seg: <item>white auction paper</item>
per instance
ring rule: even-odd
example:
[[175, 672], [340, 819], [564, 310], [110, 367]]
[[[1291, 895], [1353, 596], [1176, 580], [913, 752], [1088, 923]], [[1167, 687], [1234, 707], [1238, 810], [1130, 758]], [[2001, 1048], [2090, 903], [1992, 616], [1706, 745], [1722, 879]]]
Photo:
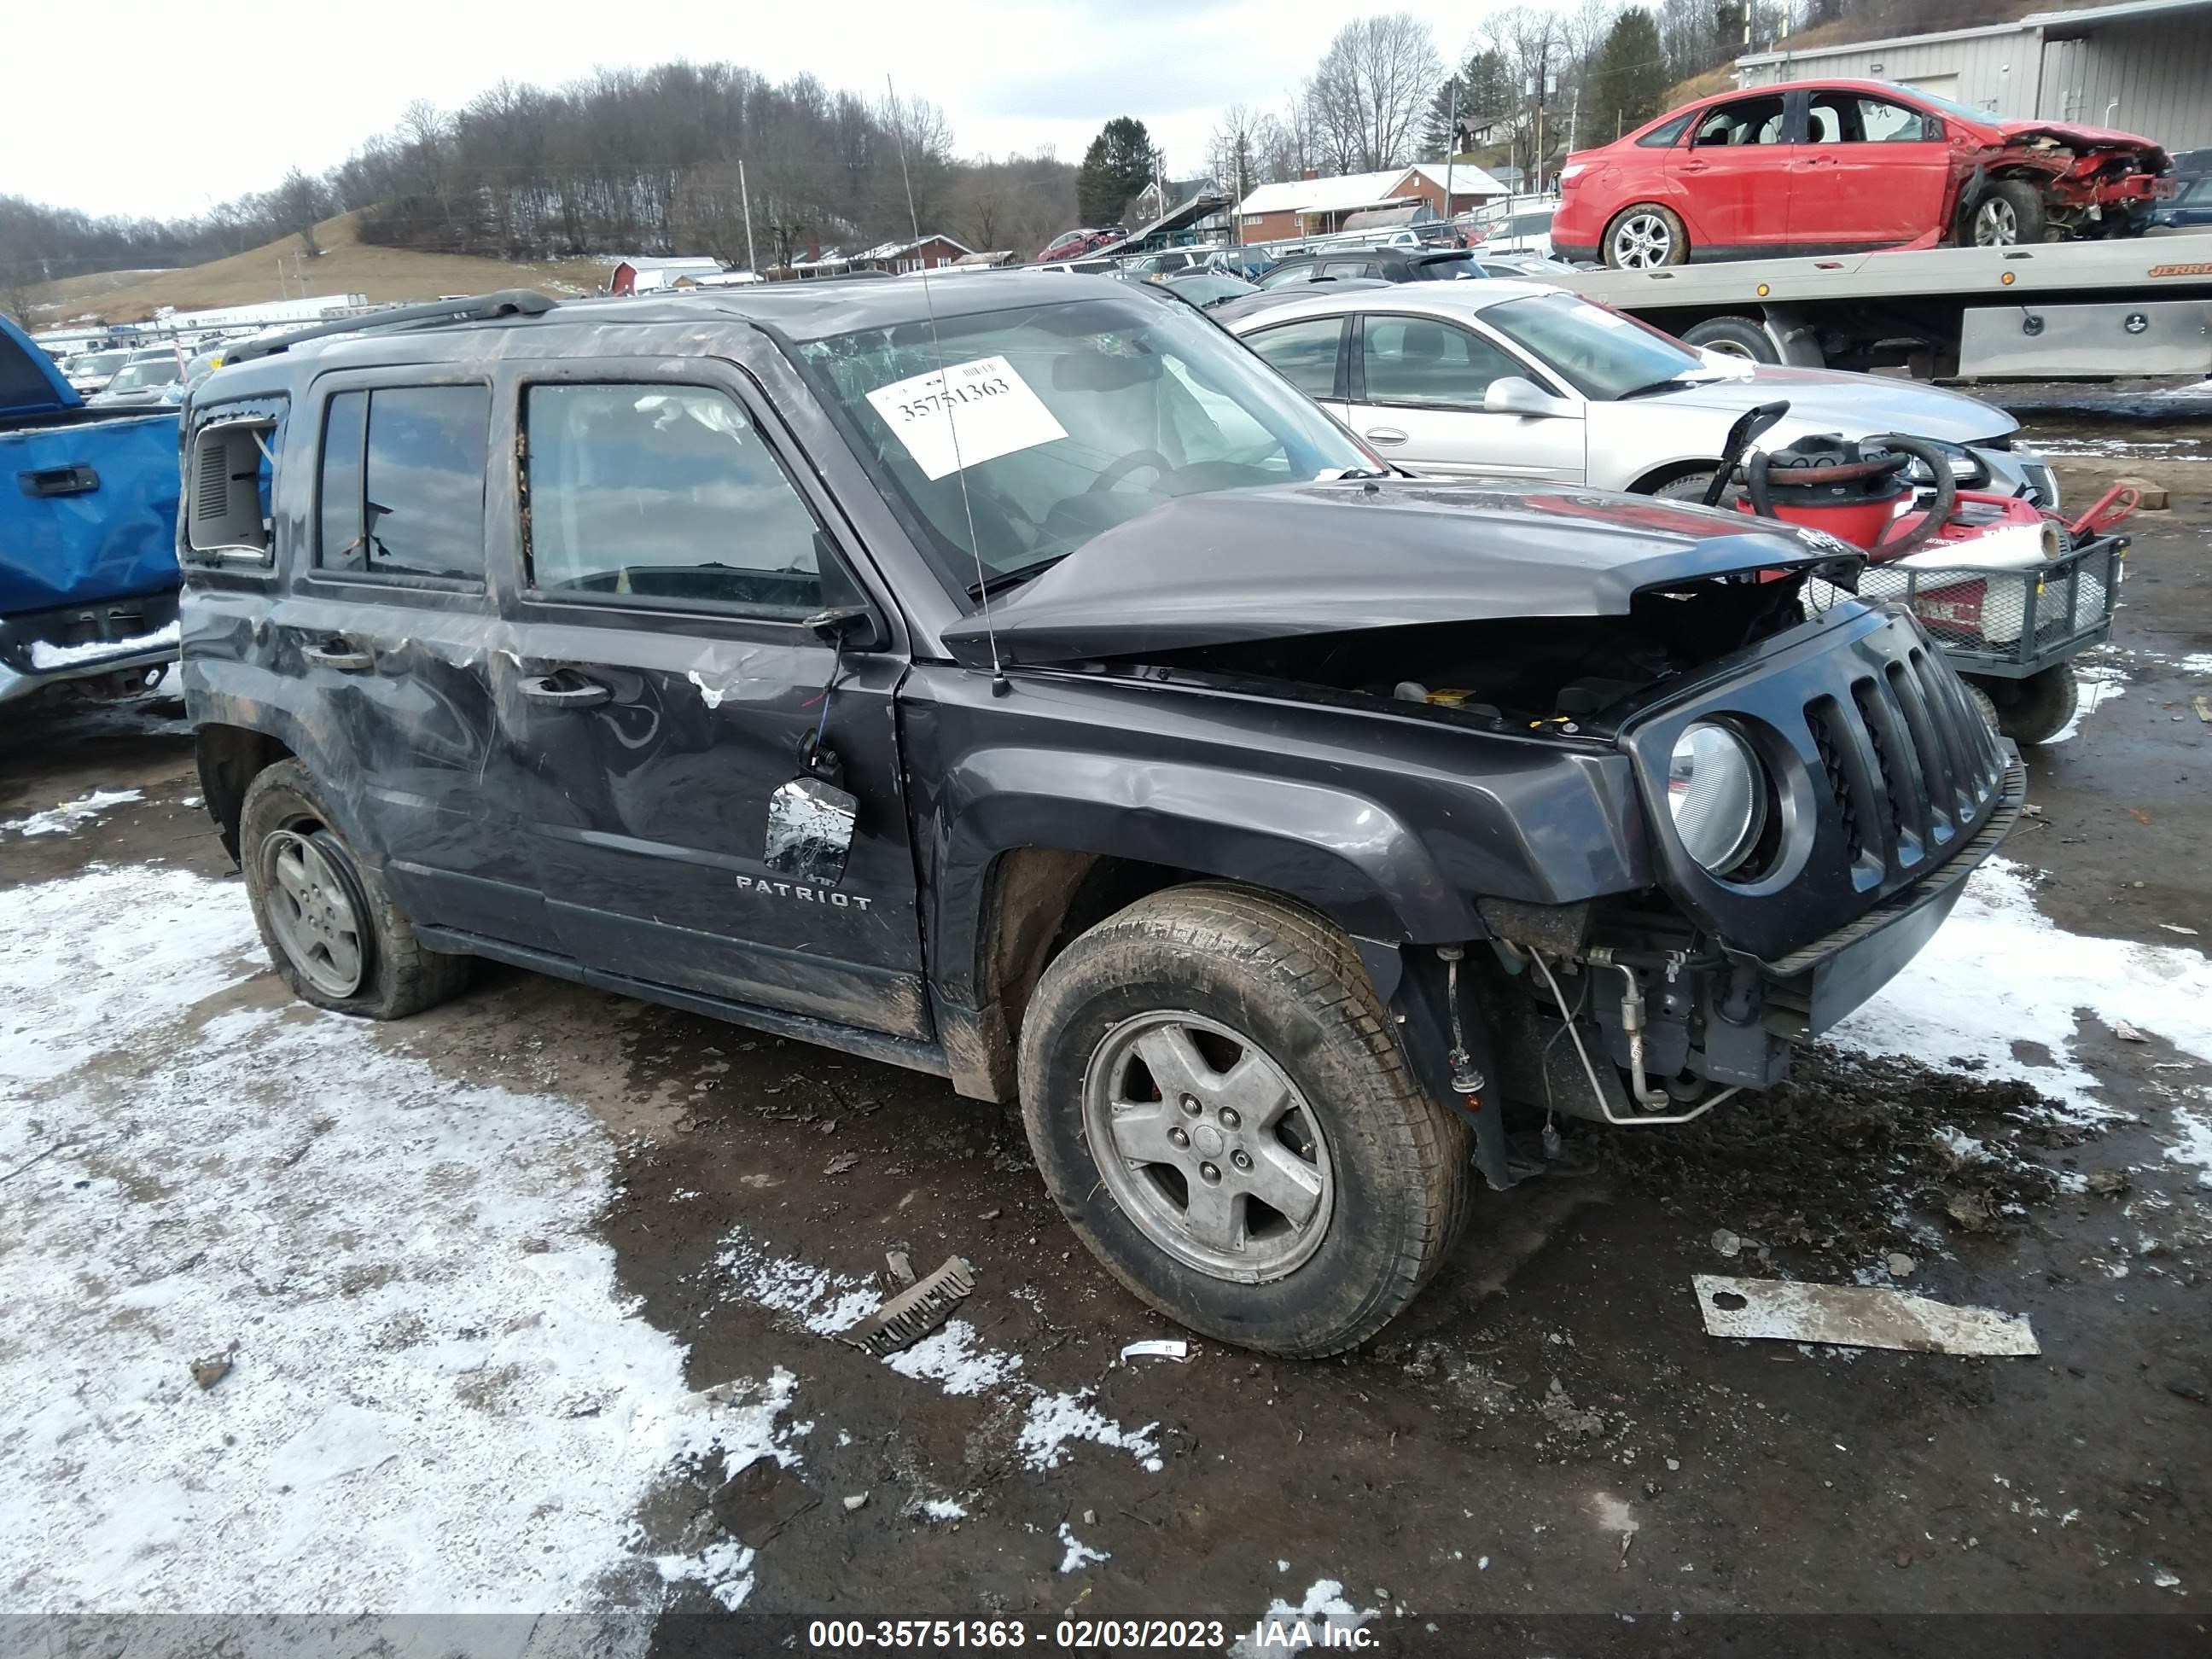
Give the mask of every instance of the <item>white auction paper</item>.
[[1051, 412], [1003, 356], [994, 356], [958, 363], [868, 392], [867, 398], [931, 481], [1005, 454], [1066, 437], [1066, 433]]

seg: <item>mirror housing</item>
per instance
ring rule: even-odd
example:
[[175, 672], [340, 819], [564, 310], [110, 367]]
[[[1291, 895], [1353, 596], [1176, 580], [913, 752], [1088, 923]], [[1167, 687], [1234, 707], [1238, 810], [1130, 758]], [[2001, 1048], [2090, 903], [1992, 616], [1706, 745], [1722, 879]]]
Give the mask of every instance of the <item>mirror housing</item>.
[[1485, 392], [1482, 406], [1485, 412], [1541, 418], [1570, 416], [1575, 412], [1572, 405], [1564, 399], [1550, 395], [1531, 380], [1521, 376], [1507, 376], [1492, 382]]
[[825, 645], [860, 651], [879, 650], [885, 642], [875, 612], [870, 606], [858, 605], [830, 608], [805, 617], [804, 626]]

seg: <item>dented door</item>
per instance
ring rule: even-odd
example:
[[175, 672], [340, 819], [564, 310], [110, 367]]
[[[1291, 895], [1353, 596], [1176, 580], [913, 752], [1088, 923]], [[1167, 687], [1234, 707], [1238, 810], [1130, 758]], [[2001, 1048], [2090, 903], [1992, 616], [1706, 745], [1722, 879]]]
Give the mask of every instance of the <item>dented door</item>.
[[[835, 651], [806, 624], [809, 617], [860, 599], [783, 434], [740, 374], [722, 364], [601, 361], [514, 369], [501, 394], [521, 494], [510, 610], [514, 651], [497, 667], [494, 701], [525, 784], [521, 809], [562, 949], [583, 964], [632, 978], [909, 1037], [929, 1035], [892, 699], [904, 664], [889, 651], [846, 651], [825, 711]], [[818, 732], [825, 761], [860, 802], [856, 839], [834, 887], [792, 881], [763, 862], [771, 795], [802, 771]]]

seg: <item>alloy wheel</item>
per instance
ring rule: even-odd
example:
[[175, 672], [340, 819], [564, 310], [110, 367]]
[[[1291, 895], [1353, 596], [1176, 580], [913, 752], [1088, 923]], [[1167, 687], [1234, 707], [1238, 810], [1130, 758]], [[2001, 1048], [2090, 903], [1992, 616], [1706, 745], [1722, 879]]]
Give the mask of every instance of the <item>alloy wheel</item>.
[[1671, 228], [1656, 215], [1646, 213], [1633, 215], [1617, 228], [1613, 237], [1613, 251], [1618, 267], [1628, 269], [1650, 269], [1667, 264], [1673, 241]]
[[1992, 197], [1981, 204], [1976, 211], [1974, 222], [1974, 240], [1978, 246], [2012, 246], [2020, 240], [2018, 217], [2011, 203], [2000, 197]]
[[1106, 1034], [1085, 1066], [1083, 1107], [1086, 1135], [1103, 1180], [1123, 1211], [1152, 1243], [1182, 1263], [1223, 1280], [1255, 1285], [1285, 1277], [1313, 1255], [1326, 1236], [1335, 1198], [1335, 1179], [1325, 1136], [1316, 1114], [1286, 1073], [1249, 1038], [1221, 1023], [1193, 1012], [1162, 1011], [1126, 1020]]
[[337, 1000], [350, 996], [361, 988], [366, 956], [363, 945], [364, 926], [354, 888], [309, 832], [282, 828], [266, 836], [260, 850], [270, 928], [291, 965], [320, 993]]

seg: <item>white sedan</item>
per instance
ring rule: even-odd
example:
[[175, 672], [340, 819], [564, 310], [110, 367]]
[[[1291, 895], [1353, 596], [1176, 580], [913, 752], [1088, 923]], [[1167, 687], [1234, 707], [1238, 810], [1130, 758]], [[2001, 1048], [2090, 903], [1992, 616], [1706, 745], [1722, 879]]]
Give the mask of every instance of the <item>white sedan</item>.
[[1416, 471], [1442, 475], [1517, 477], [1679, 497], [1698, 495], [1719, 461], [1729, 426], [1752, 406], [1787, 399], [1791, 413], [1762, 441], [1775, 450], [1815, 433], [1858, 439], [1893, 432], [1927, 439], [1945, 451], [1960, 486], [2014, 493], [2023, 484], [2044, 507], [2057, 507], [2057, 483], [2043, 458], [2013, 443], [2018, 423], [2008, 413], [1962, 394], [1907, 382], [1832, 371], [1763, 366], [1702, 352], [1634, 319], [1557, 289], [1506, 280], [1461, 283], [1410, 283], [1318, 293], [1236, 314], [1225, 326], [1385, 456]]

